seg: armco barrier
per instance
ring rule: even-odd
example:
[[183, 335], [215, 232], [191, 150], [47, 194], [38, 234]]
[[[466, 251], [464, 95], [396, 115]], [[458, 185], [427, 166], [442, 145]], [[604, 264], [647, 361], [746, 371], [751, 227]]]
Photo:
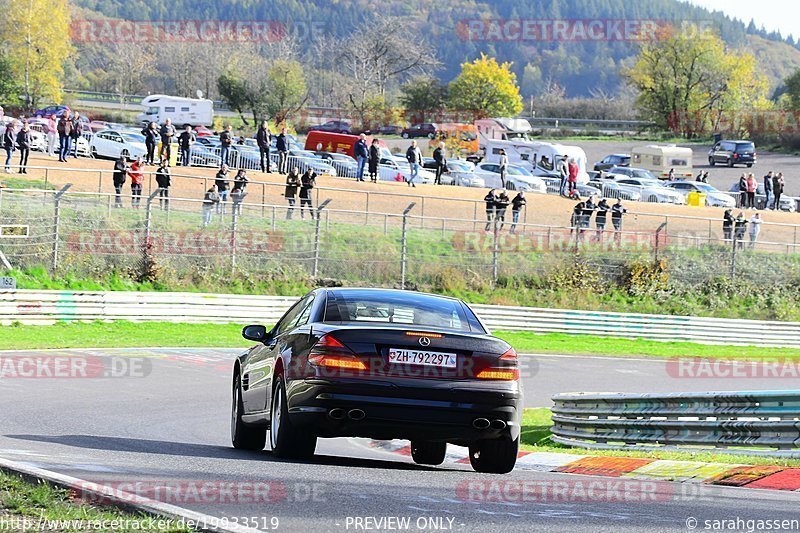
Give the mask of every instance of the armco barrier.
[[[250, 295], [149, 292], [127, 292], [11, 290], [0, 290], [0, 324], [19, 322], [27, 324], [46, 324], [58, 321], [81, 320], [115, 320], [193, 322], [253, 322], [270, 323], [276, 321], [296, 298]], [[680, 316], [634, 314], [505, 306], [475, 305], [471, 306], [490, 329], [519, 330], [543, 333], [591, 334], [605, 336], [714, 344], [800, 347], [800, 323]]]
[[781, 391], [721, 392], [656, 394], [575, 393], [554, 395], [552, 440], [565, 445], [606, 449], [652, 449], [656, 446], [671, 448], [686, 446], [699, 446], [751, 454], [763, 454], [800, 457], [800, 390]]

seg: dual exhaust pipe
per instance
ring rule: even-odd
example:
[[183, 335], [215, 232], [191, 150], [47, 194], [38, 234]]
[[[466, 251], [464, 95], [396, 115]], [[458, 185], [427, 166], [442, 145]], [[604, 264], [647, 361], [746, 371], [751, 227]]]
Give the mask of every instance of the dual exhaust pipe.
[[329, 411], [328, 414], [329, 417], [334, 420], [342, 420], [346, 417], [354, 421], [358, 421], [363, 420], [366, 416], [365, 412], [360, 409], [353, 409], [346, 411], [341, 408], [334, 408]]
[[498, 431], [505, 429], [507, 425], [505, 421], [497, 419], [491, 421], [485, 418], [476, 418], [472, 424], [475, 429], [481, 430], [485, 430], [489, 429], [493, 430]]

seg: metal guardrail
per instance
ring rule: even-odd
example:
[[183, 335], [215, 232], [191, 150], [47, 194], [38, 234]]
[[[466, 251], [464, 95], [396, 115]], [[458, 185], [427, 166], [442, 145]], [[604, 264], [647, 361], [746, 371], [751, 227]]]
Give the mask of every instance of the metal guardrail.
[[702, 447], [734, 453], [758, 454], [800, 457], [800, 390], [782, 391], [717, 392], [697, 393], [641, 394], [576, 393], [554, 395], [552, 440], [563, 445], [603, 449], [675, 449], [683, 447]]
[[[218, 294], [98, 291], [82, 292], [26, 290], [0, 290], [0, 323], [48, 324], [58, 321], [81, 320], [116, 320], [194, 322], [237, 322], [277, 320], [296, 298], [282, 297]], [[585, 311], [485, 305], [471, 305], [473, 309], [490, 329], [533, 331], [541, 333], [556, 332], [574, 334], [587, 334], [668, 341], [688, 341], [701, 343], [796, 347], [800, 348], [800, 323], [708, 318], [699, 317], [611, 313]]]

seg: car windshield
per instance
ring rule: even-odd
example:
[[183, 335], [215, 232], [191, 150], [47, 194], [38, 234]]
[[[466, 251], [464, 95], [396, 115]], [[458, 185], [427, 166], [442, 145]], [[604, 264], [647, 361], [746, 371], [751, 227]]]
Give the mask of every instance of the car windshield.
[[521, 167], [509, 166], [507, 171], [509, 175], [511, 175], [531, 177], [532, 175], [528, 170]]
[[451, 170], [466, 171], [470, 170], [470, 167], [466, 163], [458, 161], [448, 161], [447, 164], [449, 169]]
[[735, 146], [735, 151], [739, 153], [750, 151], [753, 151], [755, 148], [753, 143], [737, 143]]
[[450, 329], [466, 332], [485, 332], [474, 315], [459, 300], [415, 293], [365, 290], [351, 290], [343, 291], [333, 290], [328, 293], [324, 322], [329, 323], [356, 322], [370, 322], [402, 324]]
[[134, 133], [119, 133], [125, 142], [135, 142], [144, 143], [145, 139], [142, 135]]
[[658, 182], [658, 178], [653, 174], [649, 171], [644, 169], [632, 169], [631, 174], [633, 177], [651, 180]]
[[330, 154], [331, 159], [337, 161], [350, 162], [354, 162], [354, 159], [344, 154], [340, 154], [332, 153], [334, 154]]
[[717, 192], [716, 188], [708, 184], [702, 183], [696, 183], [695, 186], [699, 189], [706, 192]]

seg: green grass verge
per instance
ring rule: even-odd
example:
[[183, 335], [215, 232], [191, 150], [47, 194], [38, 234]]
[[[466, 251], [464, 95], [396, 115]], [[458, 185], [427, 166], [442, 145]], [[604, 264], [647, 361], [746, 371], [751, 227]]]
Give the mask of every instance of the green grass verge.
[[[49, 326], [33, 326], [17, 324], [3, 327], [3, 334], [0, 338], [0, 350], [17, 349], [139, 347], [241, 347], [249, 343], [240, 336], [242, 324], [203, 324], [152, 322], [135, 323], [125, 321], [99, 322], [64, 322]], [[496, 335], [510, 343], [519, 353], [554, 353], [616, 356], [675, 357], [696, 357], [743, 360], [756, 360], [772, 358], [800, 359], [800, 349], [717, 346], [680, 342], [663, 342], [561, 334], [537, 334], [530, 332], [517, 332], [497, 331]]]
[[752, 456], [725, 453], [721, 451], [669, 451], [599, 450], [567, 447], [554, 442], [550, 438], [552, 424], [550, 408], [530, 408], [524, 410], [520, 442], [521, 449], [525, 451], [563, 453], [617, 457], [649, 458], [682, 461], [694, 461], [720, 463], [757, 465], [800, 466], [800, 459], [790, 459], [774, 457]]
[[53, 190], [56, 188], [51, 184], [39, 179], [32, 179], [17, 177], [6, 174], [1, 174], [4, 176], [0, 181], [4, 187], [11, 189], [36, 189]]
[[[17, 475], [0, 471], [0, 522], [2, 531], [46, 531], [111, 530], [111, 526], [101, 527], [102, 523], [109, 524], [114, 523], [113, 531], [125, 532], [132, 531], [152, 531], [148, 516], [120, 512], [110, 508], [101, 508], [72, 499], [69, 491], [51, 486], [45, 483], [37, 484], [29, 483]], [[172, 533], [193, 531], [174, 522], [159, 531]], [[81, 528], [76, 522], [68, 523], [63, 522], [57, 523], [48, 521], [79, 521], [85, 526], [92, 524], [98, 526]], [[163, 525], [169, 524], [165, 518]]]

